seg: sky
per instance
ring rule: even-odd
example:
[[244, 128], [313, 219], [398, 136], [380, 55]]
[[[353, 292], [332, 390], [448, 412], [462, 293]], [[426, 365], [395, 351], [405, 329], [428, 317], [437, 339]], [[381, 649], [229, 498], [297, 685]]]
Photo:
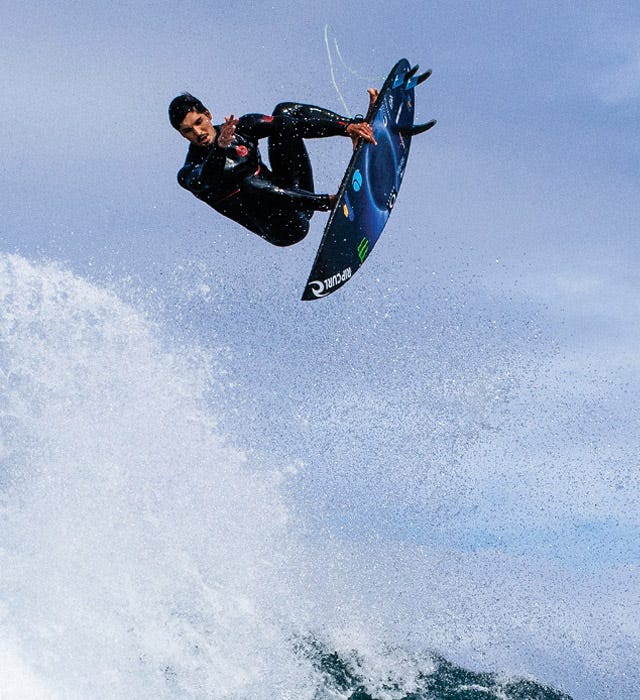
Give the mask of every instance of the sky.
[[[465, 553], [496, 552], [592, 582], [603, 610], [638, 611], [640, 414], [638, 265], [640, 261], [640, 6], [634, 2], [421, 2], [317, 3], [115, 2], [27, 2], [1, 9], [0, 151], [2, 159], [0, 252], [57, 262], [83, 278], [121, 288], [123, 295], [159, 310], [170, 335], [217, 348], [230, 381], [219, 419], [229, 439], [266, 466], [289, 465], [295, 501], [306, 514], [308, 529], [355, 543], [374, 540]], [[367, 86], [378, 85], [401, 56], [434, 73], [416, 94], [416, 119], [438, 119], [437, 127], [415, 141], [394, 215], [366, 266], [332, 298], [306, 305], [299, 301], [325, 221], [315, 215], [308, 238], [292, 249], [276, 249], [224, 219], [176, 185], [187, 144], [170, 128], [165, 110], [172, 97], [186, 89], [200, 97], [219, 122], [227, 113], [269, 112], [279, 101], [298, 100], [343, 109], [331, 79], [324, 32], [327, 23], [349, 70], [337, 65], [336, 81], [351, 113], [364, 112]], [[348, 143], [333, 139], [310, 143], [318, 192], [335, 192], [349, 157]], [[637, 651], [638, 627], [623, 635], [611, 627], [611, 649]], [[623, 676], [624, 661], [610, 674]]]

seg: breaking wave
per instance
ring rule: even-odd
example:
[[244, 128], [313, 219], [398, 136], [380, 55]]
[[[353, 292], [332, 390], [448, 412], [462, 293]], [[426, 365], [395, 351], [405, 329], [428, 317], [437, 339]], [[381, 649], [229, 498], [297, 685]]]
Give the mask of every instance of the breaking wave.
[[325, 566], [331, 580], [348, 573], [347, 554], [333, 542], [319, 555], [300, 533], [300, 514], [293, 512], [284, 487], [287, 470], [264, 469], [222, 436], [218, 418], [228, 408], [218, 403], [216, 387], [227, 380], [216, 353], [170, 341], [160, 321], [126, 303], [114, 291], [91, 283], [54, 264], [30, 262], [18, 256], [1, 255], [0, 266], [0, 697], [5, 698], [84, 700], [153, 698], [298, 699], [535, 698], [549, 700], [569, 697], [538, 684], [467, 671], [413, 645], [392, 643], [385, 635], [379, 609], [349, 595], [342, 599], [322, 579]]

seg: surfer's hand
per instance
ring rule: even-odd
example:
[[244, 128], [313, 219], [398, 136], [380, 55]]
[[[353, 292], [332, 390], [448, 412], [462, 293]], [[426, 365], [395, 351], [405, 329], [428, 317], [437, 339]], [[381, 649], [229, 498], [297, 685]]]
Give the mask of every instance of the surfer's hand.
[[375, 139], [373, 130], [370, 124], [366, 122], [354, 122], [347, 125], [346, 130], [347, 135], [350, 136], [353, 141], [355, 147], [357, 140], [361, 138], [370, 143], [377, 145], [377, 143]]
[[234, 138], [236, 127], [239, 121], [232, 113], [229, 117], [225, 117], [225, 123], [220, 128], [220, 132], [218, 138], [218, 146], [221, 148], [227, 148], [232, 142]]

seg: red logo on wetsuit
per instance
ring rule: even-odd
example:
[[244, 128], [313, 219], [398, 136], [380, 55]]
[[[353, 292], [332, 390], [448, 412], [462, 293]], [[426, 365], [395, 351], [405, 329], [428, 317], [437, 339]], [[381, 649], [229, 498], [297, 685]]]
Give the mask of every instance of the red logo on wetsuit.
[[247, 147], [243, 145], [237, 145], [235, 149], [238, 156], [243, 158], [247, 156], [249, 151]]

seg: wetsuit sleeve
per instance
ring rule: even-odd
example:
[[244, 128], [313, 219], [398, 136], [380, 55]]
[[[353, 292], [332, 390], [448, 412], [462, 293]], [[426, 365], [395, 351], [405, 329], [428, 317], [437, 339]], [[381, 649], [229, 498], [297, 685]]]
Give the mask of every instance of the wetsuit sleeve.
[[218, 188], [223, 192], [223, 175], [226, 158], [224, 150], [213, 145], [206, 157], [200, 162], [195, 162], [189, 158], [178, 174], [178, 181], [181, 186], [193, 193], [197, 195], [205, 193], [215, 195]]
[[238, 129], [252, 138], [259, 139], [282, 133], [287, 129], [294, 129], [296, 135], [305, 138], [319, 138], [331, 136], [346, 136], [346, 128], [352, 120], [329, 111], [309, 105], [293, 105], [287, 110], [288, 105], [278, 113], [278, 106], [275, 115], [249, 114], [243, 116], [240, 120]]

